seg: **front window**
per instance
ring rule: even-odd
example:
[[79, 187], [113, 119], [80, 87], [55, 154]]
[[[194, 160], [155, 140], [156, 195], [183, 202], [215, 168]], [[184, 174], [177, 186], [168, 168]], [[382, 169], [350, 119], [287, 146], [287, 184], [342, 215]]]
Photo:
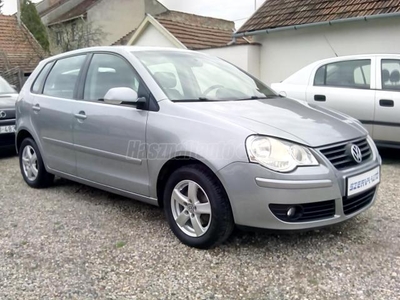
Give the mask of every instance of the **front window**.
[[165, 51], [149, 51], [147, 52], [135, 52], [133, 53], [142, 63], [148, 70], [170, 100], [175, 101], [195, 101], [244, 100], [259, 99], [271, 97], [278, 97], [275, 93], [260, 81], [242, 71], [236, 67], [222, 60], [197, 53]]
[[362, 60], [344, 61], [332, 63], [323, 66], [318, 69], [315, 75], [314, 82], [314, 86], [319, 86], [340, 87], [345, 88], [366, 89], [370, 89], [371, 65], [371, 60], [365, 59], [367, 60]]
[[17, 92], [8, 84], [8, 82], [1, 77], [0, 78], [0, 94], [12, 94]]

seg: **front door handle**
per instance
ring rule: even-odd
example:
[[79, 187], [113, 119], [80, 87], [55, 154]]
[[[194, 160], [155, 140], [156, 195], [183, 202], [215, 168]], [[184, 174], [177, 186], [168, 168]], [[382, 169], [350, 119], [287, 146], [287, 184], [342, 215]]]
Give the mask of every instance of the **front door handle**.
[[379, 102], [380, 106], [385, 107], [394, 107], [394, 101], [392, 100], [385, 99], [381, 99]]
[[86, 120], [87, 118], [87, 117], [84, 111], [81, 111], [77, 114], [75, 114], [75, 118], [79, 119], [80, 120]]
[[326, 96], [324, 95], [315, 95], [314, 98], [315, 101], [324, 102], [326, 101]]
[[41, 109], [39, 104], [36, 104], [32, 107], [33, 111], [37, 112], [41, 111], [39, 110]]

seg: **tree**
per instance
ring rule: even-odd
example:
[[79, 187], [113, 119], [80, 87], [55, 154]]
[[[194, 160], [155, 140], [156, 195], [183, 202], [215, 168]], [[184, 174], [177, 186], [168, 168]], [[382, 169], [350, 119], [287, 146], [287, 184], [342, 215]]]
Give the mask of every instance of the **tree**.
[[49, 43], [48, 36], [46, 28], [42, 22], [40, 17], [36, 9], [36, 5], [29, 0], [21, 0], [21, 20], [29, 30], [39, 43], [46, 52], [49, 52]]
[[53, 42], [56, 46], [61, 52], [65, 52], [82, 48], [96, 46], [101, 45], [103, 40], [106, 36], [106, 34], [101, 27], [95, 26], [90, 22], [86, 21], [82, 19], [77, 19], [72, 21], [52, 25], [50, 29], [52, 37]]

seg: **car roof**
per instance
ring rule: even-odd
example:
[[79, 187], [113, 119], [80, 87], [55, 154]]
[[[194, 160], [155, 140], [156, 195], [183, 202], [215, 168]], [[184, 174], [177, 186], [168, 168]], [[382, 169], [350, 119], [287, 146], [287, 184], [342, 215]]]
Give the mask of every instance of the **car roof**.
[[[50, 57], [41, 62], [47, 63], [46, 62], [55, 60], [70, 56], [76, 55], [82, 53], [101, 51], [121, 53], [122, 52], [141, 52], [158, 51], [163, 52], [167, 51], [176, 52], [195, 52], [190, 50], [173, 48], [169, 47], [150, 47], [128, 46], [100, 46], [96, 47], [91, 47], [70, 51]], [[195, 53], [200, 53], [199, 51]]]
[[323, 63], [335, 62], [345, 60], [351, 60], [356, 59], [354, 60], [363, 59], [367, 59], [379, 57], [390, 58], [396, 59], [400, 59], [400, 54], [395, 54], [391, 53], [393, 54], [366, 54], [354, 55], [340, 56], [319, 60], [315, 62], [310, 64], [311, 65], [315, 65]]

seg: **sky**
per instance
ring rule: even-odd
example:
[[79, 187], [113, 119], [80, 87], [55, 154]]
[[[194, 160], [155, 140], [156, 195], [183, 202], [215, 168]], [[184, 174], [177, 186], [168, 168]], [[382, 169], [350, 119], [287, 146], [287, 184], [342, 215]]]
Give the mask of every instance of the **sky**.
[[[160, 0], [161, 3], [171, 10], [177, 10], [185, 12], [208, 16], [236, 21], [236, 28], [240, 27], [246, 20], [249, 17], [254, 13], [255, 3], [257, 3], [257, 8], [260, 7], [264, 0]], [[12, 14], [16, 12], [16, 0], [4, 0], [3, 14]], [[33, 0], [33, 2], [40, 2], [40, 0]]]

